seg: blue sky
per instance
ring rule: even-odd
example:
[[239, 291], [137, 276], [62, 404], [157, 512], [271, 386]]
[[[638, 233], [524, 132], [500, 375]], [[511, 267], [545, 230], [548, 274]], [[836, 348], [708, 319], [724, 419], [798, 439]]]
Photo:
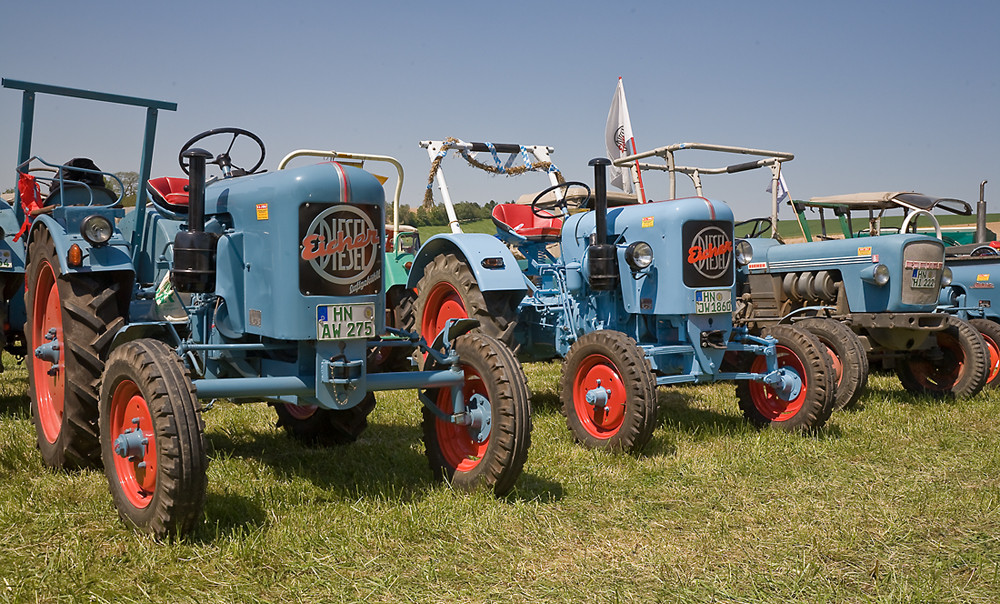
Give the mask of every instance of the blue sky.
[[[452, 136], [465, 140], [553, 145], [555, 162], [570, 179], [593, 180], [586, 161], [605, 152], [602, 133], [618, 75], [623, 77], [638, 149], [689, 141], [745, 146], [793, 152], [797, 158], [785, 166], [786, 179], [794, 198], [872, 190], [913, 190], [975, 201], [982, 179], [993, 211], [1000, 211], [1000, 3], [994, 2], [513, 2], [500, 3], [402, 2], [53, 2], [37, 0], [6, 5], [0, 30], [0, 76], [178, 102], [178, 112], [160, 112], [153, 175], [180, 175], [175, 159], [180, 146], [194, 134], [213, 127], [237, 126], [259, 133], [267, 146], [266, 168], [272, 169], [289, 150], [306, 147], [393, 155], [406, 167], [404, 203], [419, 204], [430, 163], [417, 141]], [[95, 103], [39, 99], [34, 152], [53, 162], [84, 154], [108, 171], [137, 170], [143, 114], [139, 109], [108, 110]], [[455, 162], [447, 172], [455, 200], [504, 200], [545, 185], [543, 176], [514, 180], [480, 174]], [[738, 219], [767, 213], [767, 172], [758, 171], [706, 180], [706, 195], [731, 202]], [[21, 93], [0, 89], [0, 165], [9, 166], [0, 188], [13, 187]], [[666, 195], [666, 178], [653, 176], [645, 183], [655, 199]], [[691, 155], [690, 161], [715, 166], [744, 161]]]

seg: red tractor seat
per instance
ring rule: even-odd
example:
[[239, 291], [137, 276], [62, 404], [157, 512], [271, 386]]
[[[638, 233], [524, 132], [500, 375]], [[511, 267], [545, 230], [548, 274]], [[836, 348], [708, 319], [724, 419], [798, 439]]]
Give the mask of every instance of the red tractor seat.
[[563, 221], [558, 217], [543, 218], [535, 215], [531, 210], [531, 206], [512, 203], [496, 205], [492, 212], [492, 218], [499, 230], [524, 237], [532, 241], [558, 241]]
[[186, 213], [189, 199], [187, 190], [188, 179], [179, 177], [160, 177], [147, 181], [147, 190], [150, 194], [153, 202], [174, 213]]

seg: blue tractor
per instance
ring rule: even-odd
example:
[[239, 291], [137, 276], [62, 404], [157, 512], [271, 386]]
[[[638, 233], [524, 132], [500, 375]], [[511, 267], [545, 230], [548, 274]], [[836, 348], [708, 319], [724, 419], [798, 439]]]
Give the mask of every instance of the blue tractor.
[[[893, 368], [906, 391], [938, 397], [971, 397], [985, 385], [988, 354], [982, 338], [966, 321], [936, 311], [939, 288], [950, 281], [950, 271], [944, 266], [944, 245], [938, 238], [907, 232], [909, 220], [901, 233], [861, 239], [824, 237], [812, 241], [805, 220], [801, 221], [806, 242], [785, 244], [776, 231], [781, 164], [795, 157], [788, 153], [730, 146], [684, 143], [660, 148], [618, 160], [625, 165], [652, 157], [664, 159], [662, 164], [641, 163], [637, 169], [668, 171], [673, 195], [677, 173], [689, 176], [700, 196], [702, 174], [731, 174], [764, 167], [771, 168], [771, 216], [742, 222], [743, 231], [736, 241], [738, 300], [734, 307], [734, 320], [754, 332], [787, 323], [796, 324], [815, 333], [828, 348], [838, 375], [837, 408], [853, 405], [866, 387], [870, 360]], [[757, 156], [755, 161], [710, 168], [678, 165], [675, 155], [685, 149]]]
[[[497, 236], [456, 231], [430, 238], [417, 253], [407, 284], [417, 291], [408, 316], [421, 332], [436, 333], [447, 321], [462, 317], [479, 318], [482, 330], [506, 342], [525, 360], [563, 359], [561, 386], [562, 409], [575, 439], [587, 447], [637, 451], [649, 441], [656, 423], [658, 385], [736, 380], [740, 408], [752, 424], [798, 430], [819, 428], [832, 411], [832, 378], [822, 348], [813, 336], [789, 326], [776, 327], [768, 337], [754, 337], [732, 323], [734, 267], [732, 212], [725, 203], [699, 198], [644, 204], [606, 191], [606, 159], [593, 159], [595, 193], [583, 182], [565, 182], [550, 160], [551, 147], [466, 142], [450, 139], [422, 142], [432, 160], [432, 176], [451, 205], [440, 162], [451, 150], [473, 165], [507, 175], [535, 171], [548, 174], [551, 186], [523, 203], [498, 204], [493, 210]], [[739, 368], [724, 370], [727, 360]]]
[[[157, 111], [176, 109], [173, 103], [4, 79], [3, 86], [24, 91], [18, 170], [26, 195], [0, 215], [24, 226], [4, 279], [26, 282], [24, 332], [31, 358], [29, 365], [31, 407], [42, 457], [48, 466], [63, 468], [103, 464], [114, 502], [123, 520], [159, 537], [190, 531], [200, 517], [206, 495], [206, 457], [200, 399], [265, 400], [275, 405], [281, 423], [292, 436], [308, 442], [339, 443], [352, 441], [366, 425], [376, 390], [422, 389], [424, 441], [433, 474], [459, 488], [487, 488], [500, 495], [510, 491], [521, 471], [530, 441], [530, 402], [523, 372], [511, 351], [487, 334], [471, 333], [476, 321], [451, 321], [430, 347], [415, 334], [394, 331], [395, 339], [381, 338], [386, 331], [384, 286], [385, 196], [378, 178], [360, 168], [329, 160], [267, 173], [261, 171], [265, 153], [261, 138], [243, 129], [222, 128], [200, 133], [185, 144], [177, 157], [186, 177], [149, 178]], [[147, 118], [139, 181], [149, 185], [137, 193], [136, 210], [124, 211], [119, 195], [103, 186], [109, 176], [87, 159], [56, 165], [30, 155], [35, 96], [44, 94], [87, 99], [145, 108]], [[396, 345], [419, 349], [428, 359], [423, 371], [375, 373], [367, 360], [373, 349]], [[207, 164], [217, 166], [221, 175], [206, 179]], [[252, 163], [233, 162], [249, 148]], [[216, 155], [201, 146], [219, 147]]]

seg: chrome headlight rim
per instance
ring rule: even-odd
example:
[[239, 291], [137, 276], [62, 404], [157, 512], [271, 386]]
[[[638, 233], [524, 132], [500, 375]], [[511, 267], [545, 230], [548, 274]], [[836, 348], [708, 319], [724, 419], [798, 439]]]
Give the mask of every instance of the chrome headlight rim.
[[642, 241], [637, 241], [630, 244], [625, 251], [625, 259], [630, 268], [635, 272], [647, 269], [652, 265], [654, 257], [652, 246], [646, 242]]
[[746, 240], [741, 239], [736, 242], [735, 249], [735, 255], [736, 261], [739, 265], [744, 266], [750, 263], [753, 259], [753, 246]]
[[953, 273], [950, 267], [943, 267], [941, 278], [941, 287], [946, 287], [950, 286], [953, 281]]
[[99, 247], [107, 244], [113, 235], [114, 229], [112, 222], [107, 217], [100, 215], [90, 215], [81, 222], [80, 233], [83, 238], [93, 246]]

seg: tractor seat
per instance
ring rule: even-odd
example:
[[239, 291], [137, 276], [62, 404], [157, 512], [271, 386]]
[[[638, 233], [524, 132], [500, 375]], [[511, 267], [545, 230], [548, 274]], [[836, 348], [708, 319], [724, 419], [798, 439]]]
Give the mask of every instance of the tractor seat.
[[173, 213], [187, 213], [189, 199], [187, 189], [188, 179], [179, 177], [160, 177], [147, 181], [147, 189], [153, 203]]
[[46, 206], [63, 205], [86, 205], [103, 206], [115, 204], [119, 199], [119, 195], [106, 187], [103, 173], [93, 161], [88, 158], [73, 158], [59, 168], [57, 176], [51, 179], [49, 185], [49, 194], [42, 204]]
[[535, 215], [531, 210], [531, 206], [512, 203], [496, 205], [492, 212], [492, 218], [498, 229], [505, 232], [524, 237], [530, 241], [555, 242], [559, 240], [562, 225], [562, 221], [559, 217], [543, 218]]

